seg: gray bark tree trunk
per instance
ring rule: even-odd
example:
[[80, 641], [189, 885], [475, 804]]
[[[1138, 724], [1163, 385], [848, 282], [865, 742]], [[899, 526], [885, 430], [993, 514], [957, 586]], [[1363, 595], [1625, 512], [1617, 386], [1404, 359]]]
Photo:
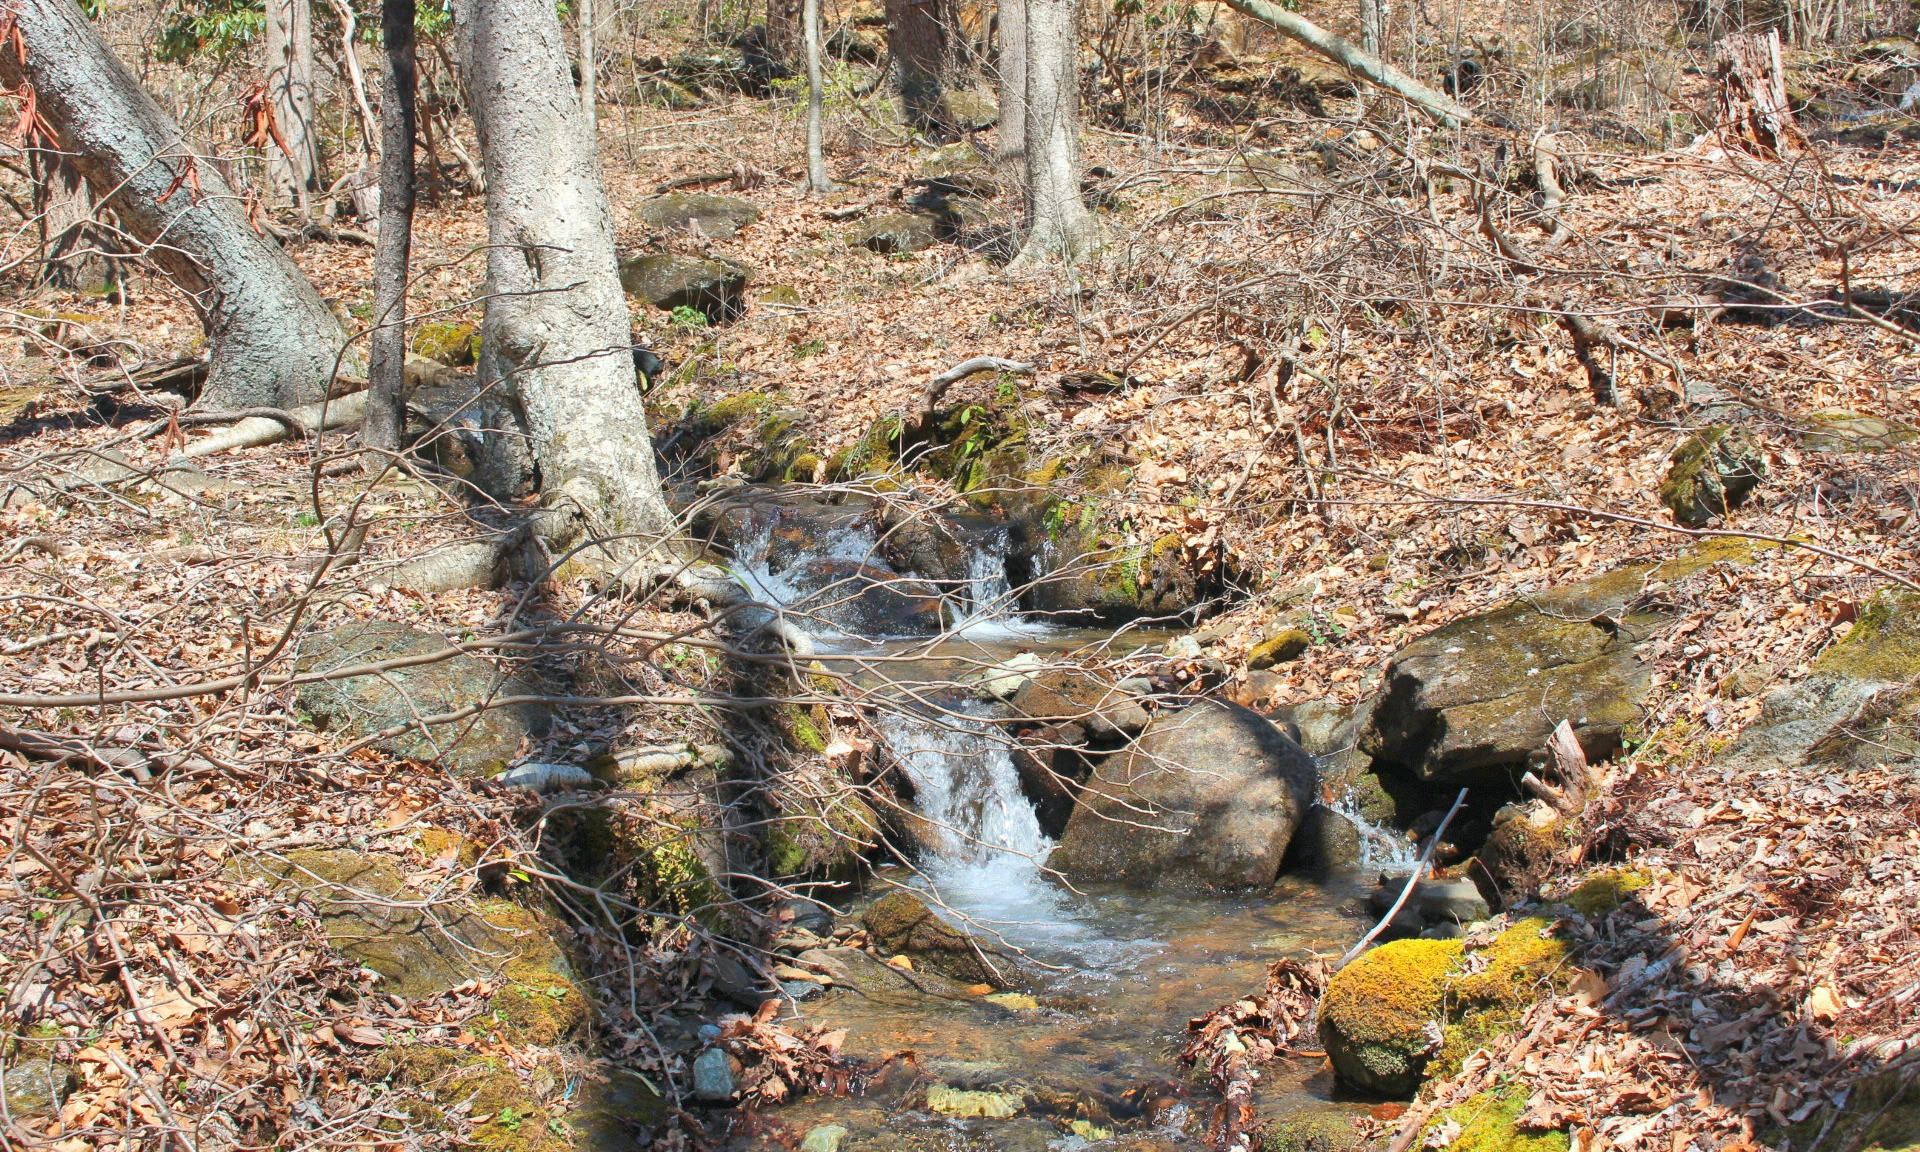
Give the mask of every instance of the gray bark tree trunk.
[[1090, 254], [1100, 243], [1100, 228], [1081, 193], [1077, 5], [1076, 0], [1026, 0], [1026, 94], [1025, 109], [1027, 238], [1015, 263], [1028, 265], [1053, 259], [1075, 262]]
[[267, 147], [269, 181], [277, 193], [297, 204], [303, 213], [308, 209], [308, 194], [316, 188], [319, 171], [314, 115], [314, 71], [309, 0], [267, 0], [265, 6], [266, 86], [275, 121], [286, 149], [283, 153], [277, 142]]
[[942, 139], [951, 128], [944, 104], [944, 79], [949, 58], [948, 29], [952, 23], [953, 3], [949, 0], [885, 0], [889, 45], [905, 123], [915, 131]]
[[29, 164], [35, 178], [34, 205], [38, 217], [41, 265], [39, 281], [60, 289], [87, 292], [102, 291], [117, 278], [110, 252], [117, 249], [108, 230], [98, 226], [94, 196], [70, 158], [54, 150], [34, 148], [28, 151]]
[[820, 0], [803, 0], [803, 13], [808, 101], [806, 128], [806, 145], [809, 191], [822, 194], [832, 191], [834, 187], [824, 157], [822, 47]]
[[1363, 48], [1267, 0], [1225, 0], [1233, 9], [1269, 25], [1282, 34], [1334, 61], [1355, 74], [1409, 100], [1443, 123], [1475, 122], [1478, 118], [1472, 110], [1442, 93], [1425, 86]]
[[1026, 137], [1027, 33], [1026, 8], [1027, 0], [1002, 0], [999, 9], [998, 91], [999, 101], [997, 159], [1024, 180]]
[[13, 11], [27, 54], [23, 64], [12, 51], [0, 52], [0, 83], [32, 85], [38, 108], [92, 191], [118, 216], [121, 227], [149, 248], [147, 256], [192, 298], [212, 345], [211, 371], [200, 402], [215, 409], [265, 405], [289, 408], [323, 399], [346, 339], [339, 323], [303, 275], [273, 241], [259, 237], [248, 224], [239, 200], [211, 163], [198, 163], [177, 127], [103, 41], [73, 0], [17, 0]]
[[578, 62], [580, 97], [583, 118], [589, 140], [597, 141], [597, 72], [594, 5], [592, 0], [578, 0]]
[[464, 82], [482, 151], [489, 225], [488, 290], [480, 374], [482, 384], [508, 389], [524, 419], [544, 501], [556, 514], [543, 519], [542, 535], [565, 544], [583, 536], [608, 542], [598, 559], [620, 565], [672, 531], [673, 520], [661, 492], [641, 394], [635, 384], [627, 304], [619, 282], [609, 204], [568, 71], [565, 45], [551, 0], [459, 0], [453, 8]]
[[402, 445], [406, 304], [414, 198], [415, 74], [415, 0], [382, 0], [381, 17], [384, 63], [381, 100], [380, 203], [374, 274], [374, 322], [369, 353], [369, 393], [362, 441], [368, 452], [367, 470], [377, 476], [393, 463]]

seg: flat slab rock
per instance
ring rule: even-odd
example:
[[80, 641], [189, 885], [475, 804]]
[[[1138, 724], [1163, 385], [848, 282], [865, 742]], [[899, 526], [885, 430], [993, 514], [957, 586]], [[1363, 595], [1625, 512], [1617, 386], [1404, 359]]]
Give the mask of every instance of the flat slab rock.
[[760, 218], [760, 209], [748, 200], [709, 193], [669, 193], [643, 202], [638, 209], [640, 219], [651, 226], [676, 231], [697, 231], [704, 236], [720, 239], [731, 238]]
[[[394, 756], [437, 761], [458, 776], [494, 776], [519, 757], [525, 743], [546, 733], [550, 718], [544, 706], [523, 703], [488, 709], [455, 722], [427, 725], [420, 718], [450, 714], [502, 696], [537, 694], [537, 685], [524, 678], [508, 676], [490, 662], [462, 652], [427, 663], [300, 686], [295, 703], [321, 726], [358, 738], [402, 727], [404, 731], [378, 738], [372, 746]], [[439, 653], [449, 646], [444, 637], [388, 621], [363, 621], [315, 635], [304, 642], [296, 664], [298, 672], [326, 672]]]

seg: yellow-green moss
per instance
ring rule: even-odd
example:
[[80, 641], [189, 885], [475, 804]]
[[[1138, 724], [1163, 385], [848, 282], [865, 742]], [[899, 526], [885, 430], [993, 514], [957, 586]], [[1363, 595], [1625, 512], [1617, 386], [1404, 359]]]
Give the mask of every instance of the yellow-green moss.
[[1608, 870], [1591, 875], [1558, 900], [1586, 917], [1595, 917], [1607, 914], [1620, 906], [1631, 894], [1648, 886], [1652, 878], [1644, 872], [1636, 870]]
[[823, 462], [818, 455], [809, 450], [796, 455], [787, 471], [785, 480], [802, 482], [812, 482], [821, 471]]
[[1920, 673], [1920, 595], [1886, 593], [1876, 596], [1858, 616], [1846, 637], [1826, 649], [1814, 662], [1812, 671], [1862, 680], [1907, 681]]
[[428, 827], [420, 833], [420, 849], [430, 859], [440, 859], [451, 853], [455, 855], [458, 866], [462, 868], [471, 868], [478, 865], [480, 846], [457, 832], [435, 827]]
[[1436, 1116], [1433, 1127], [1450, 1122], [1460, 1126], [1460, 1133], [1448, 1147], [1453, 1152], [1567, 1152], [1570, 1141], [1564, 1132], [1527, 1133], [1519, 1130], [1515, 1123], [1525, 1107], [1525, 1094], [1510, 1087], [1476, 1095]]
[[481, 334], [479, 328], [471, 323], [455, 321], [438, 321], [422, 324], [417, 328], [412, 343], [412, 352], [451, 367], [469, 366], [477, 362], [481, 347]]
[[1247, 667], [1251, 670], [1261, 670], [1296, 659], [1312, 645], [1312, 637], [1305, 630], [1294, 628], [1285, 630], [1254, 645], [1248, 654]]
[[471, 1146], [503, 1152], [560, 1152], [573, 1147], [572, 1130], [554, 1111], [534, 1102], [534, 1090], [499, 1060], [467, 1051], [410, 1044], [387, 1049], [374, 1062], [373, 1075], [400, 1087], [414, 1090], [420, 1096], [398, 1102], [416, 1130], [441, 1130], [447, 1125], [451, 1108], [467, 1103], [467, 1117], [486, 1117], [471, 1131]]
[[1501, 933], [1480, 955], [1485, 957], [1485, 966], [1478, 971], [1451, 979], [1447, 992], [1450, 1005], [1457, 1011], [1494, 1007], [1524, 1007], [1571, 976], [1567, 966], [1571, 951], [1569, 942], [1551, 933], [1551, 922], [1538, 917], [1519, 921]]
[[1362, 955], [1334, 976], [1329, 984], [1322, 1005], [1322, 1019], [1335, 1021], [1348, 1042], [1364, 1044], [1400, 1044], [1442, 1013], [1445, 1001], [1444, 982], [1465, 951], [1461, 941], [1411, 939], [1390, 942]]
[[787, 704], [781, 710], [792, 745], [807, 752], [823, 753], [827, 745], [812, 710], [796, 704]]

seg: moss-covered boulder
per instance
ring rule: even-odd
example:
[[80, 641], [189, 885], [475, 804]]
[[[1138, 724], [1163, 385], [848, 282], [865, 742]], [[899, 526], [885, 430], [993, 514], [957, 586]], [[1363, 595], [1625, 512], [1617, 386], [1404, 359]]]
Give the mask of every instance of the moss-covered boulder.
[[1261, 670], [1294, 660], [1304, 653], [1312, 644], [1312, 636], [1300, 628], [1291, 628], [1279, 632], [1256, 644], [1249, 650], [1247, 664], [1248, 670]]
[[357, 963], [381, 975], [380, 991], [410, 999], [440, 995], [469, 980], [481, 979], [498, 984], [491, 1007], [513, 1040], [550, 1047], [576, 1031], [587, 1019], [590, 1004], [576, 982], [572, 965], [556, 941], [558, 926], [527, 907], [502, 898], [433, 899], [408, 884], [397, 859], [345, 850], [296, 850], [280, 858], [246, 862], [236, 867], [238, 873], [263, 879], [278, 888], [298, 890], [315, 908], [331, 944]]
[[464, 1049], [416, 1044], [387, 1049], [372, 1060], [371, 1075], [394, 1090], [394, 1104], [417, 1129], [442, 1130], [458, 1115], [471, 1122], [470, 1146], [493, 1152], [569, 1152], [633, 1148], [668, 1117], [667, 1103], [643, 1077], [616, 1066], [593, 1060], [568, 1070], [578, 1077], [524, 1076], [500, 1057]]
[[641, 221], [653, 227], [673, 231], [695, 231], [704, 236], [717, 239], [730, 239], [760, 218], [760, 209], [749, 200], [708, 193], [668, 193], [643, 202], [636, 211]]
[[1503, 805], [1495, 814], [1491, 832], [1477, 854], [1478, 861], [1496, 881], [1500, 893], [1510, 901], [1527, 899], [1537, 894], [1552, 870], [1557, 855], [1572, 844], [1571, 828], [1566, 817], [1542, 801], [1531, 800]]
[[905, 890], [896, 890], [876, 901], [862, 913], [861, 921], [875, 946], [888, 955], [903, 955], [938, 973], [966, 984], [1003, 983], [1005, 978], [988, 965], [982, 948], [972, 937], [944, 923], [921, 898]]
[[1903, 1059], [1896, 1059], [1881, 1070], [1854, 1083], [1843, 1107], [1828, 1104], [1785, 1130], [1793, 1148], [1841, 1148], [1866, 1152], [1913, 1152], [1920, 1147], [1920, 1077], [1912, 1051]]
[[1767, 476], [1766, 456], [1743, 429], [1716, 424], [1692, 435], [1676, 449], [1658, 494], [1680, 524], [1699, 528], [1739, 507]]
[[[301, 685], [296, 694], [296, 706], [321, 726], [357, 738], [400, 729], [397, 734], [380, 736], [372, 745], [391, 755], [439, 762], [458, 776], [494, 776], [519, 757], [527, 741], [545, 734], [551, 717], [542, 706], [524, 703], [488, 708], [454, 722], [427, 724], [422, 720], [461, 712], [500, 697], [538, 694], [537, 685], [525, 678], [506, 674], [479, 657], [457, 652], [426, 662]], [[302, 673], [325, 673], [446, 652], [450, 645], [444, 637], [388, 621], [361, 621], [310, 637], [302, 643], [295, 668]]]
[[881, 254], [901, 254], [922, 251], [939, 243], [938, 222], [933, 216], [917, 213], [891, 213], [870, 218], [862, 222], [848, 234], [847, 244]]
[[[861, 870], [863, 854], [877, 843], [881, 829], [879, 817], [852, 781], [817, 757], [794, 764], [780, 774], [769, 789], [774, 813], [762, 831], [763, 848], [771, 877], [780, 879], [843, 882], [851, 879]], [[820, 742], [819, 730], [810, 716], [794, 739], [795, 747]]]
[[1510, 926], [1484, 948], [1471, 948], [1461, 940], [1401, 940], [1382, 945], [1356, 959], [1330, 980], [1321, 1008], [1320, 1034], [1337, 1075], [1353, 1088], [1379, 1096], [1406, 1097], [1414, 1091], [1435, 1062], [1451, 1066], [1513, 1024], [1528, 1004], [1570, 979], [1568, 943], [1551, 933], [1549, 922], [1531, 918]]
[[683, 307], [701, 312], [709, 322], [729, 322], [744, 314], [744, 292], [752, 277], [752, 270], [734, 261], [649, 253], [622, 261], [619, 272], [624, 291], [668, 312]]
[[412, 344], [412, 351], [421, 356], [449, 367], [466, 367], [476, 363], [481, 349], [481, 334], [478, 325], [462, 321], [433, 321], [421, 325], [416, 329]]
[[1802, 445], [1810, 450], [1825, 452], [1883, 452], [1920, 438], [1920, 429], [1911, 424], [1846, 410], [1812, 412], [1803, 418]]
[[1131, 748], [1098, 764], [1085, 782], [1063, 836], [1047, 863], [1072, 878], [1206, 889], [1265, 888], [1275, 881], [1293, 836], [1316, 796], [1317, 771], [1314, 761], [1268, 720], [1242, 706], [1204, 699], [1180, 711], [1153, 719]]
[[1913, 684], [1920, 675], [1920, 594], [1884, 590], [1864, 606], [1849, 633], [1815, 658], [1806, 677], [1770, 692], [1763, 700], [1761, 714], [1718, 759], [1723, 770], [1759, 769], [1815, 761], [1838, 768], [1917, 762], [1914, 722], [1920, 721], [1920, 689]]
[[1720, 563], [1743, 563], [1751, 551], [1732, 544], [1705, 548], [1662, 564], [1634, 565], [1453, 622], [1409, 644], [1394, 656], [1359, 743], [1362, 752], [1430, 781], [1468, 783], [1502, 781], [1539, 751], [1561, 719], [1569, 721], [1590, 760], [1612, 756], [1636, 722], [1652, 683], [1635, 646], [1655, 635], [1668, 619], [1660, 610], [1641, 607], [1641, 595], [1652, 583], [1678, 581]]
[[42, 1057], [22, 1057], [17, 1053], [0, 1059], [0, 1100], [4, 1101], [7, 1117], [14, 1121], [33, 1121], [56, 1117], [75, 1080], [70, 1066]]

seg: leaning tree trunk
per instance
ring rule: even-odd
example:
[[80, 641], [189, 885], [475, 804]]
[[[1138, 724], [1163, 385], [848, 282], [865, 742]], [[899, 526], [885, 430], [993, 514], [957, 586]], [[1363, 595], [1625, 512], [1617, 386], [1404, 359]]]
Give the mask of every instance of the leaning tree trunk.
[[997, 65], [999, 94], [997, 160], [1008, 167], [1024, 182], [1026, 131], [1027, 42], [1026, 0], [1001, 0], [998, 18], [999, 44]]
[[1430, 115], [1446, 124], [1473, 122], [1478, 119], [1473, 111], [1455, 100], [1420, 83], [1366, 49], [1322, 28], [1294, 12], [1266, 0], [1225, 0], [1231, 8], [1269, 25], [1282, 34], [1339, 64], [1356, 75], [1389, 90], [1426, 110]]
[[1075, 0], [1026, 0], [1026, 180], [1025, 184], [1028, 235], [1017, 262], [1027, 265], [1056, 257], [1072, 263], [1089, 254], [1100, 242], [1098, 223], [1082, 199], [1079, 143], [1077, 37], [1077, 5]]
[[324, 398], [346, 338], [338, 322], [303, 275], [271, 240], [262, 240], [249, 225], [239, 200], [213, 164], [197, 161], [178, 128], [112, 52], [72, 0], [15, 0], [12, 15], [27, 56], [23, 64], [12, 48], [0, 53], [0, 84], [29, 86], [39, 113], [96, 195], [117, 214], [122, 228], [150, 248], [146, 255], [191, 296], [209, 336], [213, 362], [200, 402], [215, 409], [267, 405], [289, 408]]
[[904, 121], [912, 130], [936, 137], [946, 136], [949, 126], [944, 104], [944, 73], [949, 60], [947, 36], [953, 8], [952, 0], [885, 0], [889, 52], [892, 57]]
[[822, 46], [820, 0], [803, 0], [803, 12], [808, 100], [806, 127], [806, 146], [809, 192], [826, 193], [834, 189], [824, 156]]
[[59, 289], [84, 292], [102, 292], [117, 278], [111, 252], [118, 250], [110, 230], [99, 225], [93, 193], [70, 158], [54, 150], [35, 148], [28, 150], [29, 164], [35, 179], [34, 204], [39, 226], [40, 282]]
[[1713, 60], [1719, 133], [1724, 144], [1763, 158], [1773, 158], [1796, 147], [1803, 136], [1793, 116], [1785, 88], [1779, 32], [1771, 31], [1764, 34], [1729, 34], [1714, 44]]
[[307, 211], [309, 193], [315, 189], [318, 176], [317, 142], [314, 124], [314, 73], [309, 0], [266, 0], [265, 7], [266, 84], [268, 97], [280, 138], [267, 146], [269, 180], [278, 193]]
[[374, 320], [369, 353], [369, 393], [362, 439], [369, 451], [368, 471], [378, 475], [392, 464], [402, 444], [406, 303], [414, 197], [415, 73], [415, 0], [382, 0], [381, 17], [384, 63], [381, 102], [381, 143], [379, 220], [374, 269]]
[[601, 559], [623, 560], [669, 532], [673, 521], [662, 496], [640, 391], [635, 387], [627, 305], [619, 281], [609, 203], [568, 72], [564, 40], [551, 0], [457, 0], [454, 12], [468, 102], [482, 150], [489, 226], [488, 293], [483, 333], [481, 384], [505, 388], [523, 413], [545, 503], [561, 514], [543, 519], [543, 535], [563, 544], [583, 535], [610, 542]]
[[597, 70], [594, 9], [593, 0], [578, 0], [577, 32], [578, 46], [578, 68], [581, 109], [589, 140], [597, 140]]

